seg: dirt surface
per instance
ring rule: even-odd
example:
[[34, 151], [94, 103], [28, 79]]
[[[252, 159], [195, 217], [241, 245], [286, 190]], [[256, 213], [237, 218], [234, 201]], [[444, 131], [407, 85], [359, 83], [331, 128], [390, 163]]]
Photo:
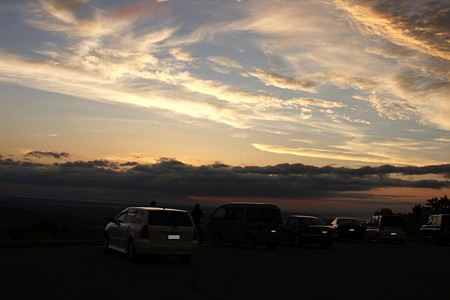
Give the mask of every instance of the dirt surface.
[[373, 243], [343, 243], [335, 243], [331, 249], [325, 250], [314, 247], [297, 248], [282, 246], [273, 251], [263, 249], [249, 250], [228, 246], [201, 246], [189, 265], [180, 265], [175, 258], [145, 257], [134, 263], [129, 263], [123, 255], [116, 253], [104, 254], [99, 246], [0, 248], [0, 262], [2, 277], [0, 284], [3, 299], [200, 299], [366, 299], [447, 299], [450, 294], [449, 272], [450, 268], [449, 247], [409, 242], [405, 244]]

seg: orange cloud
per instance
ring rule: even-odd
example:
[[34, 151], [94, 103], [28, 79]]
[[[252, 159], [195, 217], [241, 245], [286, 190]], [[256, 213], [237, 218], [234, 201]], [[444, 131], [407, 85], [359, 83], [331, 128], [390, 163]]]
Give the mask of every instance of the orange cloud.
[[160, 1], [154, 0], [149, 0], [149, 1], [138, 3], [128, 5], [122, 8], [115, 11], [114, 12], [115, 15], [120, 19], [130, 19], [145, 15], [151, 15], [157, 8]]

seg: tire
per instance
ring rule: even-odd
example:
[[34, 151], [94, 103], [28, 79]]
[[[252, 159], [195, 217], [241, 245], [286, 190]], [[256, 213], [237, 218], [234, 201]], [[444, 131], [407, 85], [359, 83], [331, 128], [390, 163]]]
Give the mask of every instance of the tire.
[[233, 244], [235, 247], [239, 247], [243, 244], [240, 242], [233, 242]]
[[127, 245], [127, 252], [126, 250], [127, 257], [129, 261], [136, 261], [137, 255], [136, 249], [133, 241], [130, 240]]
[[432, 242], [434, 245], [438, 245], [441, 244], [441, 239], [439, 235], [438, 234], [434, 234], [432, 238]]
[[102, 248], [104, 253], [108, 253], [110, 252], [109, 243], [109, 237], [107, 233], [104, 233], [102, 241]]
[[244, 244], [245, 248], [250, 249], [254, 249], [256, 246], [256, 240], [253, 235], [248, 235], [245, 239]]
[[325, 242], [321, 244], [321, 247], [324, 249], [329, 249], [331, 245], [331, 243], [329, 242]]
[[192, 255], [188, 254], [186, 255], [181, 255], [179, 256], [180, 264], [185, 265], [189, 263], [191, 261]]
[[292, 240], [292, 245], [295, 247], [300, 247], [301, 245], [301, 241], [299, 236], [297, 235], [295, 235]]
[[272, 250], [276, 249], [277, 245], [277, 243], [268, 243], [267, 242], [266, 247], [268, 250]]
[[424, 237], [421, 233], [418, 238], [419, 243], [424, 243], [425, 241]]
[[222, 239], [221, 235], [217, 232], [214, 232], [211, 237], [211, 241], [212, 245], [216, 246], [220, 246], [222, 243]]

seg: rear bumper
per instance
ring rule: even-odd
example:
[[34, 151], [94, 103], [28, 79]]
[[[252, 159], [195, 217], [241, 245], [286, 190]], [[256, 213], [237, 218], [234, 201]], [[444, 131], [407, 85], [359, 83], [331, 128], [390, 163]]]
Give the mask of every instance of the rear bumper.
[[379, 232], [377, 238], [381, 240], [385, 240], [400, 241], [404, 241], [406, 238], [406, 236], [404, 232], [398, 232], [386, 231], [382, 231], [384, 232]]
[[190, 244], [174, 245], [176, 244], [153, 244], [147, 240], [140, 240], [136, 242], [136, 249], [137, 253], [142, 254], [158, 254], [175, 255], [192, 254], [196, 252], [198, 246], [198, 242], [194, 241]]
[[300, 238], [301, 242], [308, 243], [320, 243], [318, 244], [327, 243], [331, 243], [336, 241], [337, 237], [336, 235], [327, 235], [309, 234], [303, 234], [305, 235], [301, 235]]

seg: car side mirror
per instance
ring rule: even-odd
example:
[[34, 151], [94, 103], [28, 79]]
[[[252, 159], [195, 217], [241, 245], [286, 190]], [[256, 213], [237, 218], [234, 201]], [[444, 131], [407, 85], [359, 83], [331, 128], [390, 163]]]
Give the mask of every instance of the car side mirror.
[[110, 217], [109, 220], [109, 222], [116, 223], [115, 219], [112, 217]]

